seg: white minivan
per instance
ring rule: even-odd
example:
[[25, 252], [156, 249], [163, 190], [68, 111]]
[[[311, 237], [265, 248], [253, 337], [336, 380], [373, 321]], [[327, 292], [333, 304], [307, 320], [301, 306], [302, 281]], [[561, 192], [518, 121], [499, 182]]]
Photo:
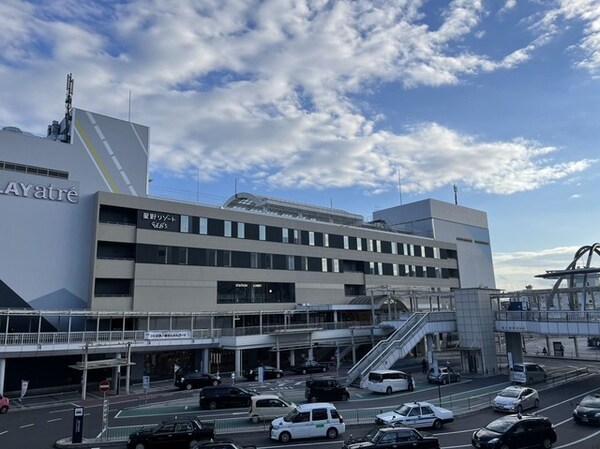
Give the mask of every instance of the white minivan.
[[296, 408], [296, 404], [287, 401], [276, 395], [261, 394], [251, 397], [250, 402], [249, 418], [252, 423], [257, 423], [260, 421], [269, 420], [286, 415]]
[[530, 384], [537, 382], [545, 382], [548, 376], [543, 367], [535, 363], [523, 362], [525, 363], [514, 363], [512, 368], [510, 370], [509, 379], [515, 383]]
[[368, 380], [366, 385], [369, 390], [373, 392], [389, 394], [399, 391], [414, 391], [414, 380], [411, 375], [402, 371], [394, 370], [377, 370], [369, 372]]
[[286, 416], [277, 418], [271, 422], [270, 431], [270, 435], [271, 439], [277, 440], [282, 443], [286, 443], [293, 439], [321, 437], [326, 437], [330, 439], [335, 439], [339, 435], [345, 433], [345, 424], [343, 418], [332, 403], [312, 403], [299, 405]]

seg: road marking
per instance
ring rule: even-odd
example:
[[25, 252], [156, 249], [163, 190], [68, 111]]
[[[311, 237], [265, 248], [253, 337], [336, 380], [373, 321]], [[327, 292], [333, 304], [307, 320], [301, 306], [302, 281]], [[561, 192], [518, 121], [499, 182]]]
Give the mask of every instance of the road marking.
[[538, 412], [542, 412], [550, 409], [559, 405], [561, 405], [567, 402], [569, 402], [578, 397], [590, 394], [596, 391], [600, 390], [600, 388], [595, 388], [593, 389], [583, 393], [578, 394], [562, 401], [542, 409], [539, 409]]
[[0, 432], [0, 435], [4, 435], [4, 434], [8, 433], [8, 430]]
[[556, 446], [555, 449], [559, 449], [568, 447], [579, 443], [594, 437], [600, 434], [600, 431], [596, 431], [596, 432], [592, 434], [580, 439], [560, 446]]
[[52, 419], [45, 421], [48, 423], [62, 420], [62, 418], [56, 418]]
[[21, 429], [31, 427], [35, 425], [32, 423], [28, 424], [22, 425], [20, 427]]

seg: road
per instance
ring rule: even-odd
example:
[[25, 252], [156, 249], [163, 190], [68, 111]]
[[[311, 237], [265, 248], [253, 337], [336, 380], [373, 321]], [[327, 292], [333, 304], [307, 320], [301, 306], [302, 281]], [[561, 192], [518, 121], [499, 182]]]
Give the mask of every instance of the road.
[[[197, 415], [204, 419], [215, 419], [229, 422], [235, 428], [236, 422], [243, 423], [244, 429], [221, 434], [239, 441], [245, 445], [254, 445], [260, 448], [282, 447], [281, 443], [268, 439], [267, 423], [251, 426], [247, 424], [247, 411], [243, 409], [208, 411], [197, 409], [198, 391], [181, 391], [169, 389], [149, 397], [146, 404], [138, 398], [111, 397], [110, 402], [109, 423], [111, 427], [158, 423], [164, 417], [187, 414]], [[387, 410], [404, 402], [417, 401], [429, 401], [454, 410], [474, 405], [474, 400], [464, 398], [477, 396], [486, 404], [496, 392], [508, 384], [506, 375], [471, 378], [450, 386], [439, 387], [427, 384], [422, 374], [416, 374], [417, 388], [413, 393], [398, 393], [388, 396], [375, 395], [367, 391], [356, 389], [351, 390], [351, 401], [336, 404], [348, 423], [354, 423], [361, 412], [370, 409]], [[0, 417], [0, 447], [45, 449], [53, 447], [54, 442], [71, 434], [73, 409], [80, 402], [60, 403], [50, 407], [13, 410]], [[571, 418], [573, 408], [583, 395], [593, 392], [600, 392], [600, 375], [591, 375], [574, 382], [550, 388], [540, 384], [540, 407], [537, 413], [549, 417], [554, 424], [559, 438], [555, 448], [583, 449], [600, 448], [600, 428], [575, 425]], [[470, 448], [470, 433], [501, 415], [488, 408], [464, 415], [439, 431], [423, 430], [438, 437], [443, 449]], [[303, 380], [305, 376], [298, 375], [265, 382], [263, 386], [255, 382], [242, 382], [241, 385], [255, 388], [261, 392], [276, 392], [295, 402], [303, 402]], [[86, 401], [84, 420], [84, 438], [96, 437], [102, 426], [102, 400]], [[586, 363], [575, 361], [549, 361], [549, 370], [554, 376]], [[332, 442], [325, 440], [305, 440], [286, 444], [286, 448], [307, 447], [332, 447]], [[333, 447], [351, 434], [357, 436], [369, 430], [373, 425], [367, 422], [359, 425], [349, 425], [346, 435], [338, 438]]]

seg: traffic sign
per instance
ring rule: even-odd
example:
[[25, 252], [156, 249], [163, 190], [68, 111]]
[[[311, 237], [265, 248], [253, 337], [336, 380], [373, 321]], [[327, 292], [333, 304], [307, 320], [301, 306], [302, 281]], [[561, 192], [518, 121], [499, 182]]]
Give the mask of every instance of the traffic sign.
[[106, 393], [110, 388], [110, 384], [108, 381], [104, 380], [99, 383], [99, 388], [100, 392]]

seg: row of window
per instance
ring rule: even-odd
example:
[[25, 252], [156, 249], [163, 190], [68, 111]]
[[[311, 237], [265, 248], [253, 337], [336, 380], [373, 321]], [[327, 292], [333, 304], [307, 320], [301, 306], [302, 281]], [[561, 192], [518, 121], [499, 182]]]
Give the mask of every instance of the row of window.
[[[244, 268], [340, 273], [347, 272], [357, 272], [375, 275], [398, 276], [406, 276], [443, 279], [458, 278], [458, 270], [452, 269], [411, 264], [400, 264], [344, 259], [338, 259], [253, 252], [182, 247], [142, 244], [138, 244], [135, 248], [135, 262], [139, 263]], [[98, 242], [98, 258], [122, 258], [120, 257], [111, 257], [109, 249], [115, 245], [109, 242]], [[131, 249], [119, 254], [131, 254]]]
[[33, 166], [2, 161], [0, 159], [0, 170], [13, 171], [30, 174], [45, 176], [64, 179], [68, 179], [68, 172]]

